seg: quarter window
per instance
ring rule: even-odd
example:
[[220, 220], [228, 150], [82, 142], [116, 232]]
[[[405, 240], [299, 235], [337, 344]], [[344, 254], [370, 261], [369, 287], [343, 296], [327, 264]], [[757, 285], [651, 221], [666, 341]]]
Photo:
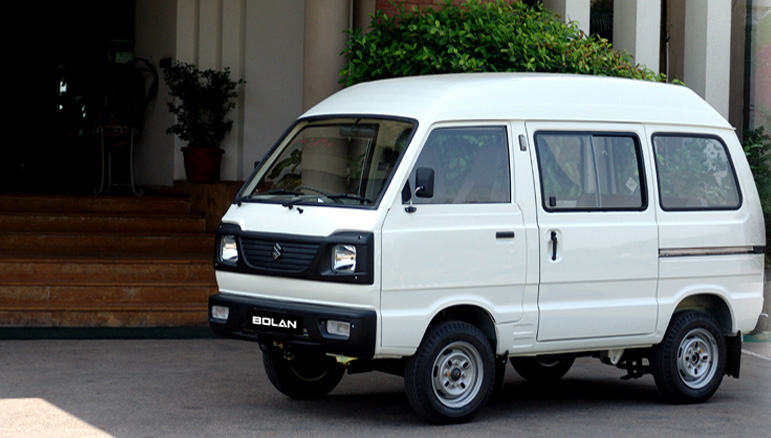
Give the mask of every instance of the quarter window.
[[656, 162], [659, 188], [661, 196], [661, 205], [664, 210], [687, 210], [734, 209], [739, 207], [741, 198], [734, 170], [724, 143], [715, 137], [683, 135], [679, 134], [665, 135], [660, 134], [652, 136]]
[[638, 138], [631, 134], [541, 132], [535, 134], [535, 139], [544, 209], [548, 211], [635, 210], [644, 210], [647, 204], [640, 149]]
[[508, 203], [511, 198], [508, 145], [507, 131], [505, 127], [464, 127], [462, 128], [440, 128], [433, 131], [429, 136], [410, 177], [410, 187], [416, 187], [415, 180], [416, 169], [426, 167], [434, 170], [434, 195], [430, 198], [412, 197], [415, 204]]

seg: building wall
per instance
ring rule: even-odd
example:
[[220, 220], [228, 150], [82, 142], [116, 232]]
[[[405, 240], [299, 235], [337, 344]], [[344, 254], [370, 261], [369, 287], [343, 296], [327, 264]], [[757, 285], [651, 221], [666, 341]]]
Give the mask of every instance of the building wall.
[[298, 1], [251, 0], [247, 4], [246, 15], [247, 21], [245, 46], [246, 50], [244, 99], [244, 137], [243, 160], [238, 178], [243, 179], [251, 173], [255, 161], [260, 160], [290, 123], [302, 113], [304, 14], [304, 2]]
[[[146, 118], [144, 127], [137, 141], [135, 152], [135, 180], [142, 185], [169, 186], [173, 184], [174, 166], [174, 137], [165, 134], [165, 129], [173, 124], [174, 120], [166, 105], [166, 97], [168, 90], [164, 81], [159, 77], [158, 94], [146, 110]], [[147, 59], [158, 71], [159, 76], [163, 75], [159, 67], [161, 59], [173, 57], [175, 52], [176, 34], [176, 1], [136, 0], [136, 8], [135, 57]]]
[[[255, 161], [261, 159], [284, 129], [306, 109], [338, 89], [337, 74], [344, 60], [339, 55], [345, 47], [343, 32], [350, 24], [367, 29], [370, 14], [377, 8], [390, 15], [396, 13], [395, 6], [387, 0], [287, 0], [279, 2], [270, 0], [137, 0], [137, 31], [136, 56], [150, 59], [156, 67], [162, 58], [195, 63], [204, 69], [230, 67], [233, 78], [244, 78], [248, 83], [240, 89], [238, 106], [232, 114], [234, 129], [222, 144], [225, 151], [222, 173], [223, 180], [243, 180], [250, 174]], [[136, 182], [141, 185], [168, 185], [185, 178], [180, 149], [184, 144], [164, 132], [174, 121], [166, 109], [167, 91], [165, 84], [161, 83], [157, 99], [151, 106], [146, 127], [140, 138], [136, 156]], [[688, 78], [686, 70], [687, 41], [702, 24], [691, 24], [692, 30], [687, 29], [687, 4], [698, 5], [691, 0], [665, 0], [662, 4], [669, 42], [660, 63], [669, 75], [702, 88], [699, 92], [728, 116], [727, 68], [717, 80], [712, 76]], [[700, 61], [707, 69], [730, 58], [731, 76], [730, 122], [741, 129], [745, 95], [757, 96], [757, 92], [736, 94], [743, 86], [742, 32], [737, 31], [747, 0], [731, 2], [733, 21], [722, 19], [720, 28], [711, 28], [705, 35], [721, 34], [723, 39], [708, 48], [719, 47], [732, 53]], [[570, 7], [574, 16], [578, 4], [588, 18], [589, 1], [551, 0], [544, 3], [560, 10]], [[406, 0], [403, 5], [409, 9], [441, 6], [444, 0]], [[769, 0], [752, 0], [753, 4], [766, 4]], [[650, 2], [637, 4], [650, 9]], [[657, 45], [655, 38], [645, 44]], [[639, 38], [633, 38], [633, 44], [639, 45]], [[322, 50], [329, 53], [317, 57]]]
[[229, 115], [234, 122], [233, 128], [222, 144], [224, 151], [221, 179], [229, 181], [242, 181], [251, 173], [255, 161], [261, 159], [286, 127], [302, 112], [303, 69], [304, 1], [298, 0], [277, 2], [270, 0], [137, 0], [135, 56], [149, 59], [161, 76], [158, 94], [148, 110], [148, 117], [135, 154], [135, 182], [140, 185], [172, 186], [175, 180], [185, 180], [183, 159], [181, 149], [185, 144], [175, 136], [166, 134], [165, 130], [175, 122], [167, 107], [168, 91], [159, 66], [162, 59], [192, 63], [203, 69], [230, 67], [232, 79], [246, 79], [247, 85], [239, 87], [238, 107]]

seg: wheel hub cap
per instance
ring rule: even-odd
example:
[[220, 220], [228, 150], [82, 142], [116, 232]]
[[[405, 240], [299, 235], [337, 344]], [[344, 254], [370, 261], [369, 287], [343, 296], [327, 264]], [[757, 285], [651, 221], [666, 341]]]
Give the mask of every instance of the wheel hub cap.
[[478, 393], [481, 387], [483, 378], [483, 362], [481, 356], [474, 347], [465, 342], [455, 342], [445, 347], [436, 358], [433, 365], [432, 386], [433, 391], [438, 400], [445, 406], [453, 408], [463, 406], [472, 400]]
[[699, 389], [705, 386], [710, 382], [716, 371], [717, 367], [717, 345], [715, 339], [709, 331], [702, 329], [694, 329], [687, 334], [683, 339], [680, 344], [677, 361], [678, 372], [684, 384], [693, 389]]

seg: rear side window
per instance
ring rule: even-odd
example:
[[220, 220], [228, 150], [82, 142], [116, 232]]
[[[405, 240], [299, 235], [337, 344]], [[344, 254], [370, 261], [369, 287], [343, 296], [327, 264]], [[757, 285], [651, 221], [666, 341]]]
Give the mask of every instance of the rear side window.
[[540, 174], [544, 209], [548, 211], [578, 211], [643, 210], [648, 206], [643, 176], [640, 144], [637, 135], [622, 133], [590, 133], [536, 132], [535, 137], [536, 150]]
[[673, 134], [655, 134], [653, 140], [661, 202], [661, 207], [665, 210], [692, 210], [737, 209], [741, 203], [741, 197], [733, 166], [724, 143], [718, 137]]

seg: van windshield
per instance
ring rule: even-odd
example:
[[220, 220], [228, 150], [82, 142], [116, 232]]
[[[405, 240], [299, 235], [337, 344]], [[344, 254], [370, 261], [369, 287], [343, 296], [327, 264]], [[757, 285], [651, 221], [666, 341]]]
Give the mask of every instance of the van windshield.
[[401, 120], [368, 118], [339, 118], [301, 122], [279, 145], [245, 186], [238, 200], [257, 202], [277, 202], [287, 205], [308, 204], [321, 205], [325, 204], [361, 206], [376, 206], [415, 128], [415, 123]]

